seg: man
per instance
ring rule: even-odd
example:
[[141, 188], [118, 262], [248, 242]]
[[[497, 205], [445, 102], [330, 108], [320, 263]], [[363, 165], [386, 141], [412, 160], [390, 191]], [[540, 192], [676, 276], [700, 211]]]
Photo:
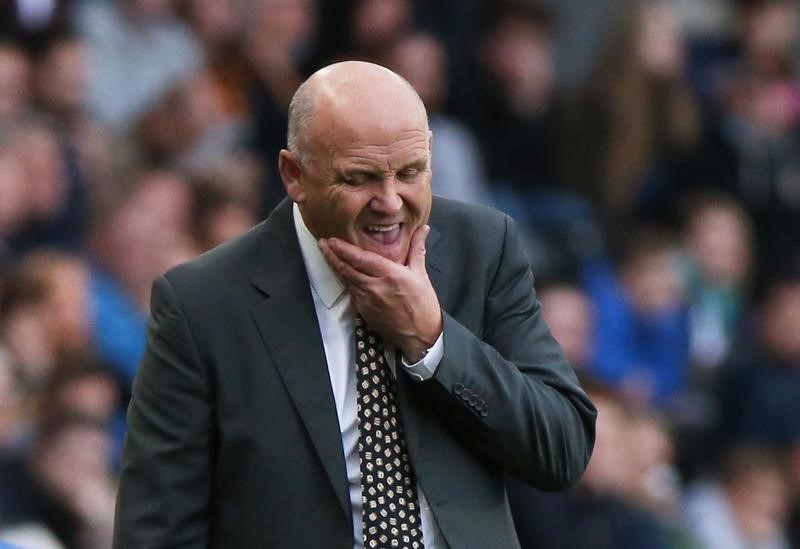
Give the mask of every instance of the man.
[[529, 270], [510, 219], [490, 210], [431, 198], [430, 137], [424, 108], [406, 81], [381, 66], [349, 61], [321, 69], [300, 87], [291, 104], [288, 149], [280, 152], [280, 169], [289, 198], [252, 232], [168, 273], [154, 284], [148, 349], [134, 387], [118, 502], [115, 547], [350, 548], [370, 547], [497, 548], [518, 547], [503, 485], [506, 472], [546, 489], [564, 489], [583, 472], [594, 440], [594, 411], [540, 317]]

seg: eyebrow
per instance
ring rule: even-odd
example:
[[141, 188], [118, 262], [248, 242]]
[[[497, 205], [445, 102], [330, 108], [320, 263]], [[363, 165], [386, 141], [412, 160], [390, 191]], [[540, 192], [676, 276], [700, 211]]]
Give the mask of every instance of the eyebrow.
[[412, 168], [422, 169], [427, 166], [428, 160], [426, 157], [419, 157], [412, 160], [401, 166], [397, 171], [401, 171], [405, 169]]

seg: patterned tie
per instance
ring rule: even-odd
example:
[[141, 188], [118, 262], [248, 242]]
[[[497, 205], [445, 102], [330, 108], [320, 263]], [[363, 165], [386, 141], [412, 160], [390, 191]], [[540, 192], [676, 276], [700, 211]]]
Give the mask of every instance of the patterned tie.
[[396, 396], [396, 383], [384, 356], [381, 337], [368, 329], [362, 318], [358, 316], [355, 323], [357, 382], [357, 411], [359, 430], [358, 448], [360, 460], [363, 513], [363, 544], [366, 549], [389, 548], [424, 549], [414, 475], [409, 459]]

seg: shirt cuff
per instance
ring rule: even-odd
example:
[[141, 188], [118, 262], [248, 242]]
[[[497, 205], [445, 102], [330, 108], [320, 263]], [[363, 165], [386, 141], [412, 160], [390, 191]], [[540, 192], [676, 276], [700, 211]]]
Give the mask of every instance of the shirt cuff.
[[443, 331], [433, 345], [424, 355], [421, 360], [413, 364], [409, 364], [406, 360], [405, 356], [401, 356], [401, 362], [406, 371], [414, 380], [419, 381], [427, 380], [433, 377], [443, 357], [444, 348], [443, 345]]

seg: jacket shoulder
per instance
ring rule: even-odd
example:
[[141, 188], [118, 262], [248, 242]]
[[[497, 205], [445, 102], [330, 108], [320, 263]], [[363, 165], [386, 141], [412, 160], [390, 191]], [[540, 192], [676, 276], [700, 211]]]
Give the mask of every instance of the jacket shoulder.
[[261, 222], [245, 233], [167, 271], [164, 275], [176, 289], [182, 289], [191, 288], [201, 290], [215, 288], [217, 289], [232, 285], [241, 279], [251, 276], [255, 264], [258, 260], [260, 247], [263, 237], [265, 222]]
[[469, 204], [439, 197], [435, 197], [431, 211], [430, 226], [440, 233], [451, 251], [461, 250], [472, 257], [484, 255], [492, 256], [499, 252], [501, 247], [509, 232], [515, 232], [515, 225], [513, 219], [508, 215], [487, 206]]

